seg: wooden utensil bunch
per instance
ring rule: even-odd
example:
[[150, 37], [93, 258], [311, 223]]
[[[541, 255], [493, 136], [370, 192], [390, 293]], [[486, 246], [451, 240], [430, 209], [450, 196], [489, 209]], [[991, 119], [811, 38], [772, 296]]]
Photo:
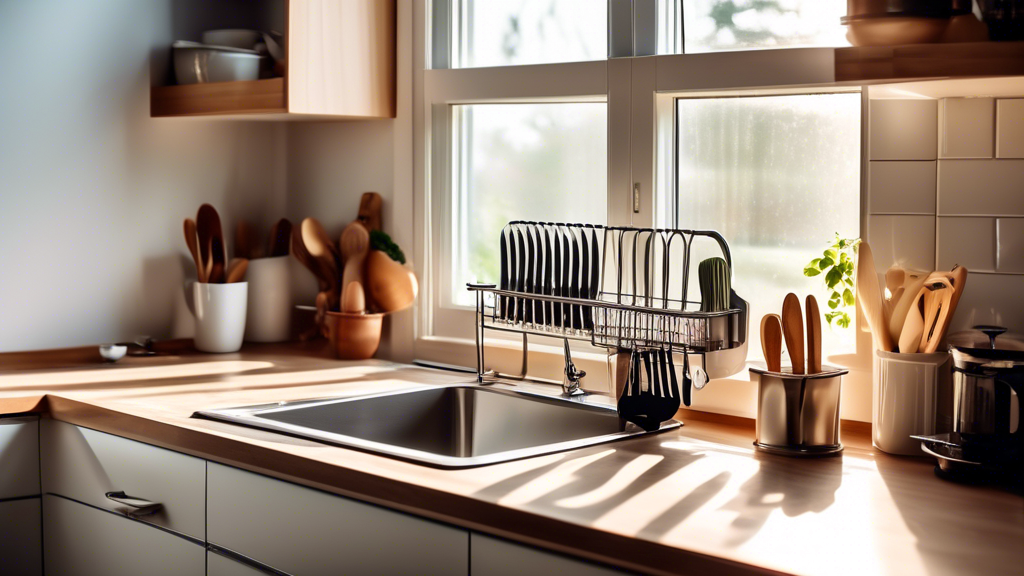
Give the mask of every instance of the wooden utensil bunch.
[[968, 273], [967, 269], [957, 264], [951, 271], [911, 272], [896, 266], [891, 267], [885, 274], [887, 296], [881, 292], [870, 246], [865, 242], [861, 242], [857, 261], [857, 301], [867, 320], [876, 349], [892, 352], [909, 353], [932, 353], [936, 352], [949, 327], [965, 286]]
[[184, 219], [184, 234], [187, 245], [197, 269], [197, 280], [202, 283], [233, 283], [243, 281], [248, 267], [248, 258], [234, 258], [228, 262], [226, 258], [226, 250], [220, 218], [215, 208], [208, 204], [203, 204], [198, 211], [196, 220]]
[[782, 315], [768, 314], [763, 317], [761, 323], [761, 343], [768, 370], [772, 372], [782, 372], [781, 357], [783, 339], [791, 360], [792, 374], [817, 374], [822, 372], [821, 325], [821, 318], [816, 299], [813, 295], [806, 296], [806, 353], [805, 357], [804, 338], [805, 327], [798, 296], [790, 292], [784, 299], [782, 311]]
[[333, 242], [317, 218], [306, 218], [292, 232], [293, 255], [317, 278], [319, 289], [317, 300], [318, 324], [327, 311], [360, 314], [369, 311], [384, 313], [399, 311], [412, 305], [417, 291], [416, 280], [412, 273], [382, 252], [371, 250], [371, 232], [380, 230], [381, 197], [373, 192], [363, 194], [357, 219], [344, 228], [337, 243]]
[[237, 225], [235, 231], [235, 253], [237, 257], [249, 259], [257, 259], [267, 257], [274, 257], [287, 256], [290, 251], [290, 247], [292, 231], [292, 224], [288, 219], [282, 218], [272, 225], [266, 245], [260, 242], [253, 227], [247, 221], [240, 221]]

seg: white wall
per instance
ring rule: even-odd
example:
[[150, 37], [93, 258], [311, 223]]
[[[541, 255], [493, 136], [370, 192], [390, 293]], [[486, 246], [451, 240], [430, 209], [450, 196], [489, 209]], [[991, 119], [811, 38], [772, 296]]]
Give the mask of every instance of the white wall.
[[871, 101], [871, 161], [869, 181], [869, 236], [880, 273], [894, 263], [920, 270], [949, 269], [956, 263], [970, 270], [965, 291], [950, 328], [951, 332], [966, 330], [976, 324], [996, 324], [1009, 327], [1012, 332], [1024, 332], [1024, 309], [1021, 294], [1024, 284], [1024, 151], [1018, 143], [1024, 139], [1024, 84], [1016, 94], [985, 97], [985, 88], [960, 93], [962, 97], [934, 99], [880, 99]]
[[[285, 211], [285, 127], [273, 124], [149, 119], [149, 85], [166, 81], [168, 46], [176, 38], [195, 38], [198, 30], [232, 24], [255, 25], [243, 2], [184, 0], [5, 0], [0, 3], [0, 52], [3, 62], [0, 95], [0, 335], [0, 351], [49, 348], [119, 340], [138, 334], [166, 337], [191, 333], [190, 323], [181, 316], [183, 278], [194, 273], [182, 237], [182, 222], [204, 202], [215, 204], [229, 229], [238, 216], [264, 225]], [[202, 12], [204, 23], [191, 17]]]

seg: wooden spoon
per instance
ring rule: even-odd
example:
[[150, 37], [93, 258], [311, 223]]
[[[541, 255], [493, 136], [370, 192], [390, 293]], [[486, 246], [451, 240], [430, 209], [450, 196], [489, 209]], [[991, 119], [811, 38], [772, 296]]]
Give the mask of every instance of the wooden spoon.
[[338, 254], [336, 249], [319, 222], [314, 218], [305, 218], [301, 224], [301, 231], [303, 243], [309, 254], [317, 261], [325, 279], [328, 284], [328, 291], [335, 297], [331, 297], [331, 305], [338, 301], [339, 284], [338, 263]]
[[259, 257], [255, 252], [258, 244], [255, 237], [255, 233], [251, 225], [247, 221], [241, 220], [237, 224], [235, 229], [234, 250], [235, 257], [250, 259]]
[[199, 243], [203, 260], [208, 272], [207, 281], [211, 283], [222, 283], [224, 279], [224, 272], [226, 264], [226, 258], [223, 233], [219, 215], [214, 207], [209, 204], [203, 204], [199, 209], [196, 220]]
[[893, 342], [899, 342], [903, 338], [901, 333], [911, 306], [928, 278], [929, 274], [921, 274], [919, 277], [912, 279], [903, 286], [904, 290], [900, 299], [895, 305], [889, 321], [889, 331], [890, 337]]
[[817, 302], [813, 295], [807, 295], [805, 302], [807, 342], [807, 370], [808, 374], [819, 374], [822, 370], [821, 353], [821, 319]]
[[367, 192], [362, 195], [358, 212], [357, 221], [364, 225], [368, 231], [381, 230], [381, 216], [382, 198], [377, 192]]
[[762, 349], [764, 354], [768, 370], [772, 372], [781, 372], [781, 357], [783, 336], [780, 316], [776, 314], [766, 314], [762, 319], [760, 328]]
[[291, 222], [287, 218], [282, 218], [272, 226], [269, 239], [269, 257], [287, 256], [289, 253], [289, 245], [291, 236], [292, 226]]
[[886, 271], [885, 278], [886, 287], [890, 295], [894, 295], [899, 287], [903, 286], [906, 278], [906, 274], [905, 270], [898, 266], [892, 266]]
[[206, 282], [205, 268], [203, 264], [198, 246], [198, 241], [196, 223], [192, 219], [186, 218], [184, 221], [184, 236], [189, 250], [192, 255], [197, 271], [197, 279], [201, 284]]
[[885, 329], [885, 324], [883, 320], [882, 301], [872, 251], [868, 242], [864, 241], [859, 245], [856, 266], [856, 300], [864, 315], [872, 334], [875, 348], [886, 351], [892, 351], [894, 347], [893, 341], [888, 330]]
[[228, 265], [226, 276], [226, 283], [235, 283], [243, 281], [250, 261], [246, 258], [233, 258]]
[[784, 299], [781, 318], [782, 330], [791, 361], [793, 374], [805, 374], [804, 358], [803, 319], [798, 297], [790, 292]]
[[923, 305], [923, 328], [921, 340], [918, 349], [922, 353], [933, 353], [937, 350], [942, 334], [939, 326], [948, 315], [953, 294], [953, 288], [948, 278], [941, 276], [934, 281], [930, 281], [925, 284], [922, 301]]
[[364, 272], [364, 265], [370, 246], [370, 239], [368, 230], [359, 221], [349, 223], [341, 235], [339, 243], [342, 258], [345, 263], [342, 275], [341, 286], [347, 286], [352, 282], [357, 282], [361, 285], [365, 285]]
[[903, 328], [901, 330], [899, 344], [899, 352], [909, 354], [918, 352], [924, 329], [924, 320], [920, 308], [921, 301], [928, 288], [921, 288], [915, 296], [911, 300], [912, 302], [907, 312]]
[[292, 255], [305, 267], [312, 273], [317, 280], [320, 292], [328, 292], [330, 288], [329, 282], [318, 261], [308, 252], [303, 241], [301, 231], [301, 227], [294, 227], [292, 230]]
[[365, 292], [362, 285], [357, 282], [351, 282], [343, 287], [341, 297], [340, 312], [353, 314], [364, 313], [366, 309], [365, 300]]

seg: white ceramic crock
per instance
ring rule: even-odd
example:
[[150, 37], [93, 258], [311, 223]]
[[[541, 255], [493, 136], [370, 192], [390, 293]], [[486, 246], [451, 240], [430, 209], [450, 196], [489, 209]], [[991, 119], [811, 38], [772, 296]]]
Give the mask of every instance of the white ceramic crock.
[[224, 284], [197, 283], [192, 284], [192, 298], [190, 310], [195, 318], [195, 328], [194, 345], [197, 350], [212, 353], [225, 353], [238, 351], [241, 347], [245, 330], [248, 294], [248, 283], [243, 282]]
[[248, 311], [245, 332], [245, 340], [252, 342], [280, 342], [288, 340], [290, 335], [292, 304], [291, 279], [289, 273], [290, 255], [250, 260], [246, 274], [247, 281], [249, 285]]
[[872, 438], [874, 446], [886, 453], [900, 455], [922, 455], [920, 440], [912, 439], [911, 435], [931, 435], [949, 430], [951, 404], [951, 383], [950, 356], [948, 352], [929, 354], [906, 354], [876, 351], [874, 377], [874, 393]]

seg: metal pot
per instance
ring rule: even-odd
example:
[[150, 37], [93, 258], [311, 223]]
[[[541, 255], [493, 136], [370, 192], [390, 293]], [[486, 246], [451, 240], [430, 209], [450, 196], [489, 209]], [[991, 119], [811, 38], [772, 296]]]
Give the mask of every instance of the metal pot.
[[954, 407], [953, 424], [954, 432], [960, 433], [965, 439], [1024, 442], [1024, 355], [1024, 351], [998, 348], [992, 335], [992, 347], [986, 348], [955, 346], [953, 350], [954, 370], [953, 384], [954, 390]]

